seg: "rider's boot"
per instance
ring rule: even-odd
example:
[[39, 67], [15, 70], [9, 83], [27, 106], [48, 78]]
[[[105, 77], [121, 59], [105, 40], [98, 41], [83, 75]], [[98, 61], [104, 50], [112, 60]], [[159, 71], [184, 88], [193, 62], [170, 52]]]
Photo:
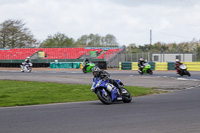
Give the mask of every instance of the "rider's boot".
[[119, 91], [120, 89], [120, 94], [125, 96], [127, 93], [128, 92], [124, 89], [122, 88], [124, 87], [118, 86]]

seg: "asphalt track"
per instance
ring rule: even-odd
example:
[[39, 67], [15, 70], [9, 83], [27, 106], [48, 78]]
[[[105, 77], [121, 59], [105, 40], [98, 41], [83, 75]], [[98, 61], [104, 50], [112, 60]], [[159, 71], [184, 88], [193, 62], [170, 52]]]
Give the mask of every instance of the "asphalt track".
[[[200, 133], [200, 112], [199, 114], [200, 106], [200, 97], [199, 99], [200, 91], [200, 72], [191, 72], [192, 76], [190, 77], [185, 76], [183, 77], [176, 75], [174, 71], [162, 72], [157, 70], [152, 76], [146, 75], [140, 75], [135, 71], [118, 71], [108, 70], [112, 78], [119, 78], [127, 85], [157, 87], [164, 89], [176, 90], [170, 93], [155, 95], [145, 96], [133, 98], [132, 102], [128, 104], [122, 104], [124, 103], [109, 105], [103, 105], [100, 101], [84, 102], [70, 103], [54, 104], [33, 106], [0, 108], [0, 133], [95, 133], [101, 133], [105, 132], [110, 133]], [[0, 79], [23, 80], [27, 80], [51, 82], [68, 83], [91, 84], [92, 74], [84, 74], [79, 70], [35, 70], [31, 73], [22, 73], [17, 70], [0, 70]]]
[[[124, 84], [128, 86], [138, 86], [151, 87], [155, 87], [165, 89], [177, 90], [178, 89], [186, 89], [192, 87], [198, 86], [199, 85], [200, 77], [200, 72], [191, 72], [192, 76], [191, 77], [185, 76], [182, 77], [176, 74], [175, 71], [154, 71], [154, 74], [151, 76], [147, 74], [143, 75], [139, 75], [136, 71], [125, 71], [113, 70], [109, 70], [107, 71], [111, 74], [111, 78], [116, 79], [121, 79]], [[33, 81], [50, 82], [64, 83], [77, 84], [92, 84], [92, 78], [93, 78], [91, 73], [83, 74], [81, 70], [79, 69], [73, 69], [69, 70], [65, 69], [35, 69], [30, 73], [21, 73], [19, 69], [9, 69], [11, 70], [4, 69], [0, 69], [0, 79], [17, 80]]]

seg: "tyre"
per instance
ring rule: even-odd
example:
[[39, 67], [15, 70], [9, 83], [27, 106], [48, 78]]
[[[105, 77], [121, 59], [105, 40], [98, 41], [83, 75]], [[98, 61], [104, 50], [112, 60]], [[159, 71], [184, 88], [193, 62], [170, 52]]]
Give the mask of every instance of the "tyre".
[[82, 69], [83, 73], [86, 73], [86, 70], [84, 69]]
[[130, 103], [132, 101], [132, 97], [128, 90], [124, 88], [127, 92], [126, 96], [122, 96], [122, 99], [124, 103]]
[[28, 71], [30, 73], [32, 70], [30, 67]]
[[191, 76], [191, 74], [187, 71], [186, 70], [186, 75]]
[[139, 71], [138, 69], [138, 72], [141, 76], [143, 73], [143, 71]]
[[179, 75], [181, 76], [185, 75], [183, 73], [183, 71], [179, 71]]
[[96, 93], [97, 95], [97, 96], [102, 103], [107, 104], [111, 104], [112, 102], [112, 100], [109, 94], [107, 96], [102, 93], [103, 92], [99, 90], [98, 89]]
[[148, 73], [151, 75], [153, 75], [153, 71], [150, 69], [148, 69]]

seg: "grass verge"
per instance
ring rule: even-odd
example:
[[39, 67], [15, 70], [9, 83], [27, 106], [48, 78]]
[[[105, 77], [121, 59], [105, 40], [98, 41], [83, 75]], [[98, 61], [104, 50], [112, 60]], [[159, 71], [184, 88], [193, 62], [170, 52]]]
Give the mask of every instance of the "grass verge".
[[[85, 101], [89, 101], [98, 100], [97, 96], [93, 93], [90, 91], [91, 85], [85, 85], [69, 84], [55, 83], [43, 82], [21, 81], [0, 80], [0, 107], [17, 106], [31, 105], [44, 104], [55, 103], [72, 102]], [[129, 91], [133, 97], [144, 95], [155, 94], [163, 93], [163, 91], [160, 91], [149, 88], [132, 86], [125, 86], [125, 88], [129, 90]]]

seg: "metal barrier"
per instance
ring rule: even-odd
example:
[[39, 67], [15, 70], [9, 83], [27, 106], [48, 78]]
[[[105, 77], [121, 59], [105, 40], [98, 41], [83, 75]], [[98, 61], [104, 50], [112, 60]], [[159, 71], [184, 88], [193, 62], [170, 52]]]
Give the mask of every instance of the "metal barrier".
[[168, 66], [167, 62], [156, 62], [155, 65], [155, 70], [168, 70]]
[[[151, 65], [151, 69], [154, 70], [159, 70], [164, 71], [171, 70], [175, 70], [175, 68], [174, 63], [176, 62], [147, 62]], [[138, 70], [138, 62], [119, 62], [119, 70]], [[200, 62], [181, 62], [187, 66], [187, 70], [190, 71], [200, 71]]]

